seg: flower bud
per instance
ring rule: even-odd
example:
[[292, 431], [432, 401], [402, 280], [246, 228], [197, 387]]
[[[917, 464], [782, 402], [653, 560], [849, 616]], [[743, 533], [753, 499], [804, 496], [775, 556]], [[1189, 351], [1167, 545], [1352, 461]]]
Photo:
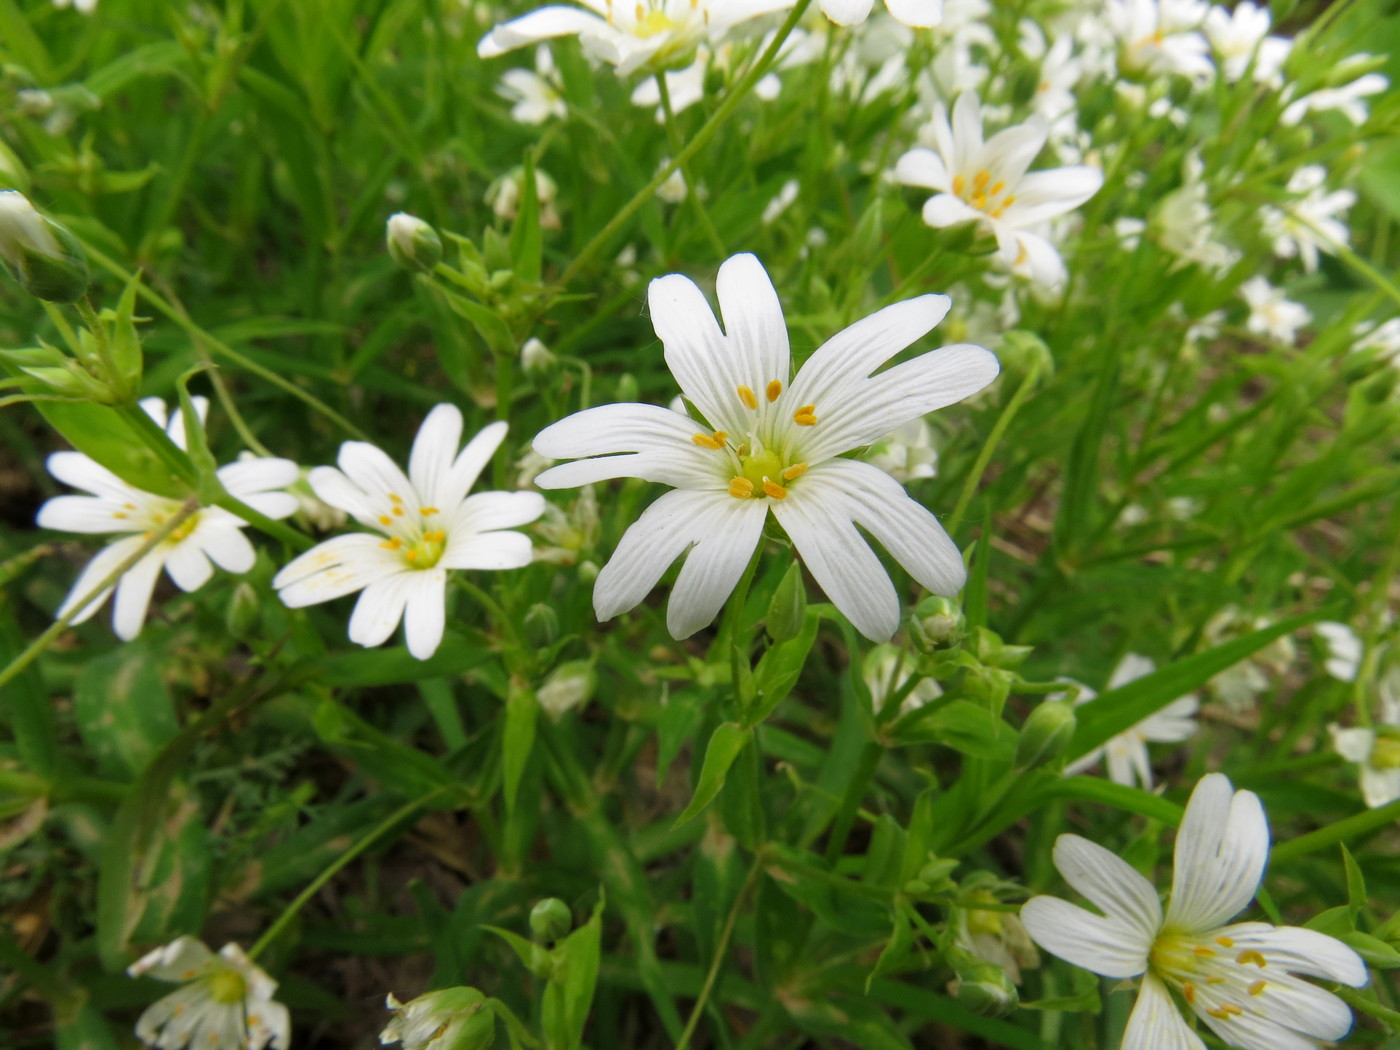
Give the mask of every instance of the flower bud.
[[536, 603], [527, 610], [524, 619], [524, 635], [528, 644], [538, 649], [544, 649], [558, 639], [560, 627], [558, 614], [553, 606], [543, 603]]
[[559, 665], [538, 689], [536, 695], [541, 708], [554, 720], [558, 721], [568, 711], [585, 703], [591, 698], [596, 688], [596, 675], [589, 660], [573, 660]]
[[801, 631], [806, 618], [807, 600], [801, 566], [795, 561], [789, 568], [780, 582], [771, 599], [765, 623], [767, 632], [775, 643], [780, 643], [796, 637]]
[[390, 217], [387, 223], [387, 247], [390, 255], [397, 264], [409, 271], [423, 273], [431, 272], [443, 258], [443, 246], [440, 236], [432, 226], [409, 213], [399, 212]]
[[573, 925], [573, 917], [571, 911], [564, 902], [556, 898], [547, 898], [538, 902], [532, 910], [529, 919], [530, 930], [535, 940], [546, 943], [550, 943], [560, 940], [569, 933]]
[[1006, 973], [993, 963], [973, 962], [965, 966], [958, 966], [956, 979], [950, 985], [949, 991], [964, 1007], [977, 1014], [989, 1017], [1000, 1017], [1008, 1014], [1016, 1008], [1019, 1002], [1019, 996], [1015, 987]]
[[90, 282], [87, 264], [81, 245], [67, 230], [38, 213], [24, 195], [14, 190], [0, 191], [0, 261], [21, 286], [39, 299], [67, 304], [79, 298], [86, 292]]
[[520, 351], [520, 357], [521, 363], [526, 372], [537, 372], [547, 370], [553, 363], [555, 359], [543, 342], [537, 338], [532, 337], [525, 342]]
[[954, 601], [944, 597], [932, 596], [920, 602], [916, 608], [910, 624], [913, 636], [920, 648], [927, 650], [943, 645], [956, 644], [966, 627], [966, 619], [960, 606]]
[[386, 1000], [386, 1006], [395, 1013], [380, 1035], [381, 1044], [401, 1043], [403, 1050], [486, 1050], [492, 1045], [495, 1035], [495, 1016], [487, 1006], [486, 997], [474, 988], [455, 987], [425, 994], [405, 1004], [399, 1002], [391, 993]]
[[1076, 730], [1076, 719], [1072, 702], [1061, 700], [1048, 700], [1042, 702], [1030, 713], [1019, 736], [1015, 758], [1015, 769], [1024, 771], [1040, 767], [1058, 759], [1068, 745]]
[[259, 609], [259, 601], [256, 590], [246, 581], [240, 581], [235, 587], [226, 612], [226, 626], [230, 637], [240, 641], [247, 640], [257, 629], [260, 620]]
[[1004, 333], [998, 355], [1004, 370], [1009, 375], [1036, 376], [1042, 379], [1051, 375], [1054, 370], [1054, 361], [1050, 350], [1040, 336], [1032, 332], [1016, 329]]

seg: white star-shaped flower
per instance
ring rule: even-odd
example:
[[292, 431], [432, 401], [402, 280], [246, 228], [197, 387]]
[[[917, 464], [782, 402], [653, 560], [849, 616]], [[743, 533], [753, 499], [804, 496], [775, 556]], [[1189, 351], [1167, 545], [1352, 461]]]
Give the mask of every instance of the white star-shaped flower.
[[1360, 988], [1369, 979], [1364, 961], [1344, 943], [1316, 931], [1257, 922], [1229, 923], [1254, 898], [1268, 859], [1270, 834], [1264, 811], [1253, 792], [1234, 790], [1224, 774], [1209, 774], [1199, 782], [1188, 803], [1177, 838], [1171, 893], [1165, 915], [1155, 887], [1118, 855], [1077, 835], [1059, 835], [1054, 850], [1054, 863], [1067, 882], [1101, 911], [1099, 915], [1055, 897], [1036, 896], [1025, 904], [1020, 916], [1032, 938], [1043, 948], [1076, 965], [1113, 979], [1143, 977], [1138, 997], [1123, 1036], [1122, 1050], [1205, 1050], [1205, 1044], [1188, 1023], [1172, 993], [1229, 1046], [1253, 1050], [1314, 1050], [1321, 1041], [1338, 1041], [1350, 1031], [1353, 1015], [1344, 1000], [1300, 978], [1309, 975]]
[[127, 969], [130, 976], [148, 976], [168, 982], [182, 982], [183, 986], [147, 1008], [138, 1020], [135, 1035], [149, 1046], [164, 1050], [252, 1050], [287, 1050], [290, 1040], [290, 1022], [287, 1008], [272, 998], [278, 984], [251, 962], [238, 945], [229, 942], [217, 956], [194, 937], [184, 936], [147, 954]]
[[941, 101], [928, 128], [936, 149], [918, 148], [908, 151], [897, 162], [894, 178], [903, 183], [940, 191], [923, 205], [923, 220], [936, 229], [974, 220], [986, 226], [997, 238], [1001, 258], [1013, 271], [1027, 275], [1041, 285], [1056, 286], [1065, 280], [1065, 268], [1057, 250], [1047, 237], [1048, 221], [1083, 204], [1103, 185], [1102, 171], [1085, 165], [1027, 173], [1028, 167], [1047, 142], [1048, 125], [1040, 118], [1002, 130], [984, 142], [981, 104], [974, 93], [964, 92], [954, 105], [951, 122]]
[[1306, 307], [1286, 298], [1284, 291], [1274, 286], [1262, 275], [1255, 275], [1240, 286], [1239, 293], [1249, 306], [1250, 312], [1246, 322], [1247, 329], [1254, 334], [1270, 337], [1282, 343], [1293, 344], [1296, 340], [1299, 330], [1311, 321], [1311, 313]]
[[1300, 258], [1306, 273], [1317, 271], [1320, 251], [1334, 255], [1339, 247], [1349, 244], [1349, 229], [1338, 217], [1356, 203], [1356, 194], [1349, 190], [1328, 191], [1325, 187], [1327, 172], [1322, 165], [1307, 165], [1294, 172], [1287, 185], [1288, 192], [1299, 196], [1282, 210], [1267, 206], [1260, 209], [1260, 218], [1264, 233], [1273, 240], [1273, 251], [1281, 258]]
[[965, 398], [988, 384], [998, 372], [996, 357], [981, 347], [962, 344], [927, 353], [873, 375], [885, 362], [933, 329], [950, 308], [947, 296], [926, 295], [889, 306], [841, 331], [813, 353], [793, 376], [784, 314], [768, 275], [754, 255], [742, 254], [725, 261], [718, 274], [717, 291], [726, 329], [722, 332], [704, 295], [689, 278], [675, 274], [652, 280], [648, 294], [653, 324], [664, 346], [666, 363], [704, 422], [656, 405], [614, 404], [582, 411], [543, 430], [533, 442], [537, 453], [576, 460], [544, 471], [535, 481], [543, 488], [571, 487], [619, 477], [636, 477], [673, 486], [629, 528], [595, 584], [594, 609], [602, 621], [638, 605], [676, 558], [686, 555], [667, 610], [667, 626], [674, 637], [685, 638], [713, 620], [743, 573], [771, 511], [826, 594], [865, 636], [886, 641], [899, 625], [900, 602], [888, 575], [856, 526], [866, 529], [921, 585], [938, 594], [954, 595], [966, 579], [960, 553], [934, 517], [883, 470], [840, 454], [872, 443], [911, 419]]
[[[46, 465], [56, 479], [91, 494], [52, 497], [40, 509], [36, 522], [43, 528], [90, 534], [128, 534], [100, 551], [84, 569], [55, 615], [62, 617], [74, 609], [78, 601], [144, 544], [149, 534], [181, 510], [182, 501], [136, 489], [83, 453], [66, 451], [51, 454]], [[212, 577], [214, 564], [232, 573], [245, 573], [255, 564], [255, 550], [241, 531], [247, 523], [223, 508], [207, 507], [197, 510], [120, 578], [114, 590], [113, 628], [118, 637], [129, 641], [140, 634], [162, 567], [181, 590], [192, 593]], [[294, 514], [298, 505], [294, 496], [279, 490], [297, 481], [297, 464], [281, 458], [249, 458], [218, 468], [217, 475], [227, 493], [268, 517], [278, 519]], [[167, 416], [166, 406], [158, 397], [141, 400], [140, 406], [181, 449], [186, 445], [183, 416], [179, 411]], [[70, 622], [80, 624], [95, 614], [111, 593], [109, 589], [80, 609]], [[198, 397], [192, 399], [201, 421], [207, 412], [208, 400]]]
[[349, 622], [349, 639], [365, 647], [383, 644], [403, 620], [408, 651], [419, 660], [434, 654], [444, 633], [447, 571], [453, 569], [506, 569], [526, 566], [533, 560], [529, 536], [510, 529], [533, 522], [545, 509], [539, 493], [494, 491], [467, 495], [480, 473], [503, 440], [508, 426], [500, 421], [485, 428], [460, 451], [464, 418], [455, 406], [442, 403], [425, 418], [412, 447], [407, 475], [381, 450], [365, 442], [344, 442], [338, 457], [339, 469], [321, 466], [311, 470], [308, 481], [319, 498], [343, 511], [374, 532], [343, 535], [323, 542], [285, 566], [272, 581], [285, 604], [295, 608], [320, 603], [363, 590]]
[[1358, 777], [1364, 801], [1369, 808], [1376, 808], [1400, 798], [1400, 667], [1393, 667], [1379, 683], [1380, 713], [1376, 726], [1361, 726], [1344, 728], [1334, 723], [1328, 727], [1333, 739], [1334, 748], [1342, 758], [1359, 766]]

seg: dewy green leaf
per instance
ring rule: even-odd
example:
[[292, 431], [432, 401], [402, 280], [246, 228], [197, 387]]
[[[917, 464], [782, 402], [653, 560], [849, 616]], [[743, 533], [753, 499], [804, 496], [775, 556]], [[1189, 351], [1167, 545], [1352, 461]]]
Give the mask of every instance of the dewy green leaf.
[[734, 723], [724, 722], [717, 727], [711, 737], [707, 747], [698, 783], [690, 803], [675, 820], [676, 826], [686, 823], [700, 813], [713, 799], [722, 787], [730, 767], [743, 748], [752, 738], [752, 729], [744, 728]]

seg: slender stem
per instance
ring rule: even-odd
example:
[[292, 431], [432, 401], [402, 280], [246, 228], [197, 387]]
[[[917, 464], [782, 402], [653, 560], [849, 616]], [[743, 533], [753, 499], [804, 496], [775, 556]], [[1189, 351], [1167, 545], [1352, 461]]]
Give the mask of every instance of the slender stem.
[[1374, 809], [1369, 809], [1283, 843], [1277, 845], [1271, 850], [1270, 858], [1273, 863], [1292, 859], [1337, 843], [1355, 839], [1390, 825], [1400, 818], [1400, 799]]
[[269, 946], [306, 903], [338, 872], [406, 818], [446, 791], [448, 785], [442, 785], [398, 809], [337, 858], [292, 901], [278, 918], [246, 954], [253, 960]]
[[1012, 397], [1005, 407], [980, 451], [965, 482], [954, 510], [945, 521], [945, 528], [951, 536], [955, 533], [989, 463], [1008, 427], [1038, 381], [1040, 370], [1039, 365], [1033, 365]]
[[214, 505], [233, 513], [258, 529], [300, 551], [308, 550], [316, 544], [314, 540], [282, 522], [270, 518], [233, 496], [226, 494], [214, 501]]
[[[686, 185], [687, 199], [709, 239], [718, 259], [726, 258], [726, 248], [699, 196], [698, 184], [688, 165], [681, 165], [680, 170]], [[665, 127], [672, 154], [679, 154], [683, 148], [672, 104], [665, 73], [659, 71], [654, 78], [658, 86]]]
[[42, 654], [69, 625], [75, 616], [117, 583], [119, 579], [170, 535], [186, 520], [199, 509], [199, 502], [191, 496], [176, 513], [158, 528], [150, 532], [140, 547], [127, 557], [76, 602], [72, 604], [69, 611], [60, 617], [0, 672], [0, 689], [5, 686]]
[[728, 915], [716, 946], [714, 956], [699, 995], [674, 1050], [685, 1050], [697, 1025], [716, 982], [738, 920], [739, 914], [762, 869], [762, 853], [755, 855], [745, 880], [737, 895]]
[[640, 190], [618, 212], [584, 247], [566, 269], [555, 286], [555, 292], [565, 289], [606, 245], [616, 232], [652, 197], [659, 186], [693, 156], [701, 150], [726, 122], [740, 103], [768, 70], [776, 59], [782, 46], [809, 6], [812, 0], [798, 0], [767, 48], [687, 145]]

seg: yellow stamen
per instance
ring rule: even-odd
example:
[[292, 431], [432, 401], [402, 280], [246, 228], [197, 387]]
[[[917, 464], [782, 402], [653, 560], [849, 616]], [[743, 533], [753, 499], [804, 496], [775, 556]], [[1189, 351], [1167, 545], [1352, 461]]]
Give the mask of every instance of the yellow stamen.
[[723, 448], [727, 433], [717, 430], [713, 435], [698, 433], [692, 436], [692, 442], [700, 447], [712, 450], [719, 450]]
[[411, 562], [416, 561], [418, 556], [418, 551], [414, 549], [411, 549], [405, 552], [404, 557]]
[[1234, 945], [1234, 940], [1226, 936], [1220, 936], [1215, 939], [1217, 944], [1226, 948], [1232, 948]]
[[399, 505], [395, 505], [392, 509], [392, 514], [395, 516], [401, 516], [405, 513], [403, 507]]
[[1208, 976], [1205, 983], [1208, 985], [1216, 985], [1224, 982], [1226, 978], [1219, 976]]
[[128, 516], [128, 514], [122, 511], [114, 512], [112, 516], [117, 519], [126, 519]]
[[754, 487], [753, 482], [746, 478], [735, 476], [728, 485], [728, 491], [731, 496], [736, 498], [745, 499], [749, 498], [753, 495]]
[[440, 513], [439, 508], [429, 506], [420, 508], [420, 514], [423, 516], [431, 516]]
[[995, 196], [1002, 192], [1005, 187], [1004, 181], [999, 180], [993, 185], [988, 192], [990, 196]]
[[995, 208], [989, 214], [992, 219], [998, 219], [1002, 217], [1004, 209], [1000, 208]]
[[984, 210], [987, 203], [987, 198], [985, 194], [979, 192], [974, 195], [970, 203], [975, 208], [979, 210]]
[[381, 525], [387, 526], [392, 525], [392, 518], [386, 515], [380, 515], [377, 519]]
[[952, 188], [955, 195], [961, 196], [966, 185], [966, 180], [963, 175], [959, 174], [954, 176], [952, 183]]
[[1214, 957], [1217, 953], [1212, 949], [1204, 945], [1197, 945], [1192, 948], [1193, 953], [1204, 958]]
[[1013, 265], [1021, 265], [1028, 259], [1028, 251], [1023, 241], [1019, 246], [1019, 250]]
[[757, 400], [754, 392], [750, 387], [743, 385], [737, 386], [737, 393], [742, 402], [751, 410], [756, 410], [758, 406]]
[[1188, 1003], [1194, 1003], [1196, 995], [1194, 986], [1189, 982], [1183, 982], [1183, 995]]
[[780, 395], [783, 387], [781, 382], [777, 380], [773, 380], [768, 383], [766, 390], [766, 395], [767, 399], [770, 403], [776, 401]]
[[397, 504], [403, 502], [403, 498], [394, 493], [389, 493], [389, 497], [391, 501]]
[[381, 542], [380, 547], [391, 550], [399, 550], [402, 546], [402, 540], [397, 537], [393, 537], [385, 541]]
[[763, 490], [766, 495], [774, 499], [780, 500], [786, 498], [787, 492], [785, 488], [770, 481], [765, 479], [763, 483]]
[[1003, 209], [1011, 207], [1015, 202], [1017, 198], [1013, 195], [1008, 195], [1001, 204]]
[[793, 419], [798, 425], [805, 426], [813, 426], [817, 421], [814, 404], [809, 404], [799, 408], [793, 415]]
[[984, 169], [978, 172], [974, 177], [973, 186], [976, 191], [981, 192], [985, 189], [991, 177], [989, 172]]
[[1267, 961], [1264, 955], [1260, 951], [1253, 949], [1246, 949], [1240, 953], [1236, 958], [1236, 963], [1243, 964], [1253, 963], [1262, 968], [1267, 967]]
[[643, 22], [646, 14], [644, 5], [642, 3], [638, 2], [635, 7], [635, 18], [638, 23]]
[[799, 463], [788, 467], [782, 471], [782, 477], [786, 480], [790, 481], [798, 477], [807, 471], [808, 467], [807, 463]]
[[1252, 996], [1257, 996], [1263, 993], [1268, 984], [1265, 980], [1260, 979], [1253, 982], [1248, 986], [1248, 993]]

